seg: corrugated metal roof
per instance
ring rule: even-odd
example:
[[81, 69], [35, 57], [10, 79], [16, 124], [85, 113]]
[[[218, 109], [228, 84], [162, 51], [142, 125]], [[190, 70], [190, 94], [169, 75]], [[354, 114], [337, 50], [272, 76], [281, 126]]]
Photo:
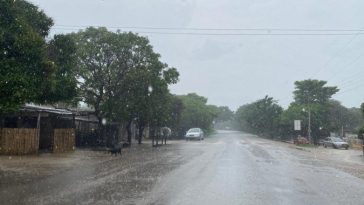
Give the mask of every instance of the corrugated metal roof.
[[74, 114], [70, 111], [65, 109], [60, 109], [48, 106], [43, 106], [37, 105], [27, 104], [21, 107], [22, 112], [23, 111], [33, 111], [42, 112], [58, 114], [63, 115], [70, 115]]

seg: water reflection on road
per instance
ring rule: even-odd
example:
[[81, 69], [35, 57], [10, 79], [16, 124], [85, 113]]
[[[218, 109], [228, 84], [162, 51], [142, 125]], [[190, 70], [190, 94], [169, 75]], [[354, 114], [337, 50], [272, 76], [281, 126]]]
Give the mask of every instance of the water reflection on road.
[[[6, 204], [364, 204], [364, 199], [362, 195], [364, 180], [356, 177], [342, 169], [337, 168], [324, 160], [313, 157], [312, 153], [305, 152], [291, 148], [286, 144], [267, 140], [239, 132], [221, 131], [203, 141], [173, 141], [165, 146], [153, 148], [147, 143], [143, 145], [135, 145], [131, 148], [122, 151], [122, 156], [114, 157], [104, 152], [98, 152], [87, 150], [79, 150], [72, 154], [26, 157], [0, 158], [0, 202], [9, 202]], [[357, 165], [358, 170], [364, 171], [363, 165]]]

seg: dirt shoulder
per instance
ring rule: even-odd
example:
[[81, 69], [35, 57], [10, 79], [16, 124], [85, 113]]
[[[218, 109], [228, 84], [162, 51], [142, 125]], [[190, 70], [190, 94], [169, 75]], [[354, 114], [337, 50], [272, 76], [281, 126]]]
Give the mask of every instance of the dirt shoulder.
[[304, 147], [292, 145], [289, 147], [304, 151], [308, 156], [320, 162], [321, 164], [339, 169], [362, 179], [364, 179], [364, 158], [362, 150], [352, 149], [347, 150], [341, 149], [325, 148], [321, 146], [317, 147]]
[[312, 163], [316, 163], [322, 165], [320, 166], [325, 166], [334, 168], [343, 171], [359, 178], [364, 179], [364, 158], [362, 150], [355, 149], [351, 149], [347, 150], [343, 149], [323, 148], [322, 146], [316, 147], [307, 147], [297, 146], [293, 144], [287, 142], [275, 141], [269, 139], [263, 138], [257, 136], [253, 135], [251, 136], [256, 137], [262, 140], [275, 145], [273, 146], [279, 146], [283, 148], [291, 149], [292, 152], [287, 152], [294, 155], [300, 156], [300, 158], [309, 160]]

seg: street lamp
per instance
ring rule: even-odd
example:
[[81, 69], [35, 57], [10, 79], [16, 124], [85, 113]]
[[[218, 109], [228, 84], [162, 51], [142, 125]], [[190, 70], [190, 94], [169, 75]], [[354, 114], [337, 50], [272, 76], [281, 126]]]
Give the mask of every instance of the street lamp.
[[[309, 142], [312, 143], [311, 138], [311, 112], [309, 108], [307, 112], [308, 112], [308, 134]], [[305, 108], [303, 108], [302, 111], [306, 112]]]
[[319, 140], [322, 136], [322, 132], [323, 128], [322, 126], [319, 127], [320, 133], [318, 134], [321, 134], [317, 137], [319, 137]]

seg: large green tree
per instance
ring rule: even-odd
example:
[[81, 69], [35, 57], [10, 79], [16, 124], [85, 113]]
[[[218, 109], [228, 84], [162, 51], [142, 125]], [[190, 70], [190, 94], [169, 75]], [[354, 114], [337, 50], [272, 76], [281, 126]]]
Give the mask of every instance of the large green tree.
[[178, 132], [179, 136], [183, 136], [186, 131], [191, 128], [195, 127], [199, 127], [205, 131], [205, 132], [210, 133], [213, 129], [213, 121], [217, 116], [218, 112], [216, 106], [207, 105], [207, 98], [198, 95], [194, 93], [189, 93], [191, 94], [177, 96], [182, 101], [183, 107]]
[[111, 106], [119, 108], [112, 111], [114, 115], [113, 119], [117, 121], [127, 121], [128, 138], [129, 144], [131, 141], [131, 133], [130, 126], [133, 121], [136, 122], [139, 130], [139, 143], [141, 143], [143, 130], [147, 126], [154, 128], [166, 126], [169, 117], [168, 113], [170, 112], [170, 93], [168, 87], [170, 84], [174, 84], [178, 82], [179, 72], [174, 68], [168, 67], [168, 65], [160, 61], [160, 55], [154, 52], [153, 48], [150, 44], [148, 39], [131, 33], [129, 33], [128, 40], [131, 45], [132, 59], [129, 60], [129, 64], [121, 86], [115, 87], [116, 91], [114, 97], [110, 99]]
[[259, 100], [253, 103], [244, 105], [239, 108], [236, 113], [236, 117], [242, 130], [258, 134], [267, 136], [273, 138], [278, 131], [279, 127], [279, 122], [280, 116], [283, 110], [272, 97], [265, 96], [265, 98]]
[[335, 86], [326, 86], [327, 82], [326, 81], [309, 79], [308, 80], [298, 81], [295, 82], [295, 88], [294, 93], [293, 91], [295, 103], [304, 105], [319, 104], [323, 104], [327, 103], [332, 96], [340, 90]]
[[70, 36], [66, 35], [57, 35], [47, 44], [47, 58], [51, 61], [54, 71], [49, 79], [50, 79], [49, 83], [45, 85], [43, 94], [40, 96], [42, 101], [51, 103], [58, 102], [62, 102], [69, 103], [74, 102], [74, 99], [77, 95], [77, 81], [75, 67], [76, 69], [76, 44]]
[[169, 85], [177, 82], [179, 74], [175, 68], [168, 68], [166, 64], [161, 64], [157, 58], [151, 67], [146, 66], [146, 67], [135, 70], [127, 75], [127, 81], [125, 89], [129, 91], [125, 95], [121, 95], [119, 100], [115, 100], [120, 104], [120, 108], [124, 108], [124, 119], [130, 124], [134, 119], [137, 123], [139, 131], [139, 143], [141, 143], [143, 130], [148, 125], [153, 128], [156, 128], [169, 125], [172, 117], [171, 115], [173, 111], [172, 98], [168, 88]]
[[[131, 54], [126, 47], [124, 52], [123, 48], [126, 46], [120, 46], [120, 40], [117, 34], [107, 31], [106, 28], [86, 28], [88, 29], [70, 35], [76, 43], [77, 47], [76, 53], [77, 61], [77, 74], [79, 81], [80, 95], [83, 101], [94, 108], [96, 116], [98, 117], [100, 126], [102, 126], [102, 122], [106, 115], [106, 109], [112, 109], [110, 106], [107, 108], [107, 103], [114, 87], [120, 86], [120, 85], [128, 67], [122, 62], [123, 58], [129, 58]], [[112, 111], [108, 113], [111, 115]]]
[[332, 128], [333, 124], [330, 115], [330, 111], [333, 116], [335, 109], [342, 109], [336, 104], [330, 100], [334, 94], [340, 90], [335, 86], [326, 86], [327, 82], [326, 81], [309, 79], [308, 80], [296, 81], [295, 84], [295, 90], [293, 91], [294, 97], [294, 102], [290, 106], [285, 112], [282, 117], [283, 127], [285, 128], [282, 132], [288, 133], [292, 133], [293, 127], [293, 120], [302, 120], [303, 128], [302, 132], [304, 136], [308, 136], [309, 124], [308, 120], [310, 116], [311, 123], [310, 125], [311, 135], [314, 143], [316, 143], [319, 138], [328, 134]]
[[[308, 131], [309, 125], [308, 121], [309, 115], [307, 105], [304, 105], [296, 103], [292, 103], [282, 114], [280, 120], [280, 127], [279, 134], [284, 138], [290, 139], [298, 135], [308, 136]], [[317, 104], [312, 104], [309, 108], [311, 124], [311, 133], [314, 139], [323, 136], [327, 135], [330, 129], [329, 126], [329, 106], [324, 106]], [[301, 131], [294, 131], [294, 120], [301, 120]]]
[[181, 122], [182, 113], [184, 109], [183, 101], [177, 96], [175, 95], [170, 95], [170, 98], [168, 106], [169, 108], [169, 113], [168, 115], [169, 117], [166, 125], [172, 129], [172, 133], [174, 137], [178, 137], [178, 132], [179, 126]]
[[2, 0], [0, 3], [0, 113], [16, 111], [21, 105], [28, 102], [43, 103], [51, 103], [70, 100], [75, 96], [75, 77], [70, 73], [73, 68], [72, 57], [74, 50], [74, 43], [69, 39], [58, 36], [51, 40], [48, 45], [45, 39], [48, 35], [49, 30], [53, 23], [52, 19], [48, 17], [36, 6], [23, 0]]
[[52, 73], [52, 67], [50, 63], [46, 58], [46, 45], [45, 38], [48, 34], [49, 29], [54, 22], [35, 6], [23, 0], [16, 1], [8, 0], [0, 1], [0, 94], [0, 112], [16, 111], [19, 106], [27, 102], [38, 101], [44, 90], [42, 88], [47, 77]]
[[[304, 124], [308, 121], [302, 119], [307, 119], [307, 113], [303, 113], [303, 106], [296, 104], [292, 103], [287, 109], [283, 111], [280, 117], [280, 124], [279, 135], [284, 139], [290, 139], [295, 136], [299, 135], [306, 136], [307, 126], [307, 124]], [[301, 131], [295, 131], [294, 128], [294, 120], [301, 120]]]
[[95, 113], [99, 120], [100, 128], [102, 128], [102, 122], [104, 118], [117, 122], [126, 122], [126, 126], [128, 131], [128, 141], [131, 142], [131, 123], [136, 120], [141, 132], [147, 124], [151, 123], [151, 119], [161, 116], [161, 112], [163, 105], [163, 100], [167, 99], [169, 94], [168, 85], [178, 82], [178, 71], [174, 68], [169, 68], [168, 65], [161, 62], [159, 54], [155, 53], [147, 38], [131, 33], [111, 32], [104, 28], [90, 28], [71, 35], [78, 45], [77, 52], [79, 81], [81, 93], [83, 101], [95, 108]]

